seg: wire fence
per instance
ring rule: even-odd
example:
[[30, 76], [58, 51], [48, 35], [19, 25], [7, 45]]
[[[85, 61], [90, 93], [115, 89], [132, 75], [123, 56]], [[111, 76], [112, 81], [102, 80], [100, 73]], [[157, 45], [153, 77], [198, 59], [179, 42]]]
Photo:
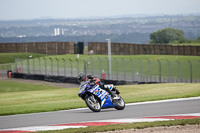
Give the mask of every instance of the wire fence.
[[13, 70], [12, 66], [13, 68], [13, 64], [12, 63], [8, 63], [6, 64], [0, 64], [0, 70], [4, 71], [7, 70]]
[[148, 82], [171, 83], [195, 83], [200, 82], [200, 61], [182, 60], [184, 61], [172, 60], [144, 60], [138, 59], [138, 60], [130, 58], [112, 58], [111, 63], [111, 72], [109, 72], [109, 62], [108, 58], [102, 58], [98, 57], [96, 58], [90, 57], [86, 59], [81, 59], [59, 58], [43, 57], [39, 57], [41, 58], [25, 59], [15, 58], [15, 64], [10, 65], [10, 69], [15, 72], [21, 73], [34, 74], [48, 75], [57, 76], [76, 77], [80, 72], [84, 72], [84, 73], [93, 75], [102, 79], [120, 80], [140, 82]]

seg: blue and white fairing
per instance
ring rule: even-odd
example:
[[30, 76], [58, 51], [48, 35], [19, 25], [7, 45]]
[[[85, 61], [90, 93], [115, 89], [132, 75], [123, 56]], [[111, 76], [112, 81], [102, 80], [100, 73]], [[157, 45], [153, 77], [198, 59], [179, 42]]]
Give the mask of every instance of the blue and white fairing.
[[[81, 94], [85, 94], [83, 93], [89, 92], [95, 95], [100, 98], [101, 102], [101, 108], [108, 107], [116, 106], [115, 105], [115, 103], [112, 103], [111, 98], [107, 91], [104, 90], [99, 87], [99, 85], [91, 86], [88, 84], [90, 82], [81, 82], [79, 89], [79, 92], [77, 93]], [[108, 87], [110, 89], [114, 88], [113, 87], [113, 85], [108, 85], [104, 87]]]
[[79, 90], [78, 94], [84, 94], [86, 90], [87, 91], [88, 90], [86, 89], [92, 87], [90, 86], [88, 81], [84, 82], [85, 81], [81, 82], [79, 89]]
[[100, 88], [99, 85], [95, 85], [97, 86], [90, 87], [92, 88], [87, 91], [89, 91], [100, 98], [101, 102], [101, 108], [115, 106], [115, 103], [112, 103], [111, 98], [108, 92]]

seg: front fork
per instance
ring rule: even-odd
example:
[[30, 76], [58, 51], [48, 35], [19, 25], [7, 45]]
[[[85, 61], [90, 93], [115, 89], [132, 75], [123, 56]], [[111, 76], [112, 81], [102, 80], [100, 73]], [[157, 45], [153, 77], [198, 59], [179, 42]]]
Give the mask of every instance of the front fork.
[[95, 95], [91, 95], [89, 99], [90, 101], [91, 102], [95, 104], [98, 103], [97, 99], [93, 96]]

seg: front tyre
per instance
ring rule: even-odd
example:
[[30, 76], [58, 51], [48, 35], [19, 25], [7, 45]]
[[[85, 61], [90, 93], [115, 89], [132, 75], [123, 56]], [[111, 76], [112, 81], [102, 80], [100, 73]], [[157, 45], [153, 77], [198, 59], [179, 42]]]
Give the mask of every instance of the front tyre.
[[87, 95], [85, 98], [85, 102], [89, 109], [90, 109], [94, 112], [100, 112], [101, 110], [101, 105], [98, 99], [93, 95]]
[[115, 104], [115, 109], [119, 110], [123, 110], [125, 107], [125, 103], [122, 97], [118, 95], [116, 95], [120, 98], [118, 99], [113, 100], [113, 101], [116, 105]]

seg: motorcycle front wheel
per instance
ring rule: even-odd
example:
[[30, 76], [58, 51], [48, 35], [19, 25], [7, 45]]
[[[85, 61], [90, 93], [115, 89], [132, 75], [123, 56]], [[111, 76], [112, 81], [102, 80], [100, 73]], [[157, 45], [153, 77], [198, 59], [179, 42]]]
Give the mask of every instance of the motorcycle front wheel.
[[118, 99], [114, 100], [114, 102], [116, 105], [115, 104], [115, 109], [119, 110], [123, 110], [125, 107], [125, 103], [122, 97], [118, 95], [118, 97], [121, 97]]
[[90, 109], [94, 112], [100, 112], [101, 110], [101, 105], [97, 98], [93, 95], [87, 95], [85, 98], [85, 102], [89, 109]]

